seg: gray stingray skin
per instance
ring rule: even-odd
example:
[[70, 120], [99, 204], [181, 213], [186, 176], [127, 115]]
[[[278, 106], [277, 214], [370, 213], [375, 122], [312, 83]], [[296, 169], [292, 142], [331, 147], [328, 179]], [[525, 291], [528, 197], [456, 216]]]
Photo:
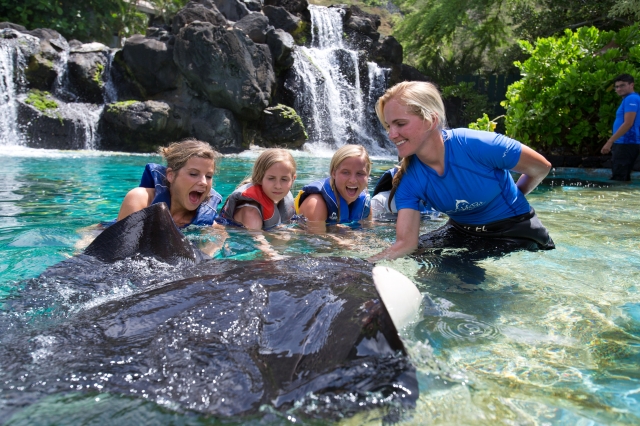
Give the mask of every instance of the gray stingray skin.
[[175, 227], [165, 205], [154, 205], [108, 228], [80, 255], [47, 269], [39, 278], [25, 282], [21, 291], [6, 300], [0, 320], [0, 388], [0, 424], [47, 396], [74, 393], [107, 393], [153, 401], [177, 411], [236, 418], [261, 417], [265, 411], [285, 412], [311, 418], [337, 419], [367, 408], [380, 407], [393, 419], [415, 405], [419, 393], [414, 369], [384, 306], [379, 302], [371, 277], [370, 264], [361, 260], [335, 257], [303, 257], [274, 261], [216, 261], [200, 253]]

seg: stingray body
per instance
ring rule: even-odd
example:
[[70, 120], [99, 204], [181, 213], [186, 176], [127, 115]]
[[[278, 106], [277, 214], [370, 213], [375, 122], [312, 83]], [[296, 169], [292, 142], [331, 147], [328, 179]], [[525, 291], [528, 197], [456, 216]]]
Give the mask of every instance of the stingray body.
[[356, 259], [303, 257], [278, 261], [246, 262], [209, 260], [197, 250], [177, 231], [165, 206], [156, 205], [135, 214], [105, 230], [83, 254], [48, 269], [40, 278], [25, 282], [22, 291], [6, 301], [0, 321], [3, 332], [0, 345], [0, 423], [48, 395], [76, 393], [115, 394], [152, 401], [175, 410], [222, 416], [260, 415], [261, 408], [312, 417], [335, 418], [378, 405], [397, 411], [413, 406], [419, 394], [415, 372], [383, 303], [379, 301], [372, 279], [370, 264]]

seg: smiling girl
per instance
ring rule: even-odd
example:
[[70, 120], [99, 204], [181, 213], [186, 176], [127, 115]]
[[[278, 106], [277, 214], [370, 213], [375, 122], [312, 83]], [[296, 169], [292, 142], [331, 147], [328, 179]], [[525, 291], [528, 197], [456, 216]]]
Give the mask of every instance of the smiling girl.
[[177, 226], [182, 228], [191, 225], [212, 225], [216, 216], [221, 197], [212, 187], [215, 165], [214, 161], [218, 154], [207, 143], [192, 139], [174, 143], [167, 147], [159, 148], [159, 152], [166, 160], [168, 166], [152, 163], [146, 165], [141, 181], [140, 186], [129, 191], [123, 200], [117, 220], [120, 220], [155, 203], [165, 202], [169, 208], [172, 217]]
[[370, 217], [370, 198], [367, 190], [371, 164], [368, 154], [364, 147], [360, 145], [344, 145], [335, 152], [330, 163], [330, 177], [309, 184], [302, 188], [295, 200], [296, 213], [303, 216], [310, 222], [335, 223], [347, 223], [361, 220]]
[[269, 229], [281, 223], [289, 221], [294, 214], [293, 199], [290, 190], [296, 178], [296, 162], [290, 153], [284, 149], [271, 148], [261, 153], [254, 164], [251, 176], [243, 181], [237, 189], [229, 196], [223, 207], [218, 221], [225, 224], [232, 224], [241, 225], [251, 230]]

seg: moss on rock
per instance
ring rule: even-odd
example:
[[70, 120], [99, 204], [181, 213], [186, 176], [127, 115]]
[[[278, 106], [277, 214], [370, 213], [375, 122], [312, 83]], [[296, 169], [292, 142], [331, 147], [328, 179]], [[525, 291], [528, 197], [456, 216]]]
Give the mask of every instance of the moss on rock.
[[28, 104], [32, 106], [42, 112], [47, 114], [47, 110], [58, 109], [58, 104], [51, 96], [49, 92], [48, 92], [35, 89], [30, 91], [25, 101]]

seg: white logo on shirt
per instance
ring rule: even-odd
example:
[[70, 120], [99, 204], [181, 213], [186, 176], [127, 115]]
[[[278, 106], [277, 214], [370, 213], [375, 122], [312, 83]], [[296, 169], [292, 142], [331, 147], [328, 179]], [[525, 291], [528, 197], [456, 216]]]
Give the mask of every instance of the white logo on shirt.
[[[456, 200], [456, 205], [455, 209], [452, 213], [458, 212], [467, 211], [475, 209], [483, 205], [485, 203], [481, 202], [470, 203], [466, 200]], [[446, 213], [450, 213], [452, 211], [450, 211]]]

